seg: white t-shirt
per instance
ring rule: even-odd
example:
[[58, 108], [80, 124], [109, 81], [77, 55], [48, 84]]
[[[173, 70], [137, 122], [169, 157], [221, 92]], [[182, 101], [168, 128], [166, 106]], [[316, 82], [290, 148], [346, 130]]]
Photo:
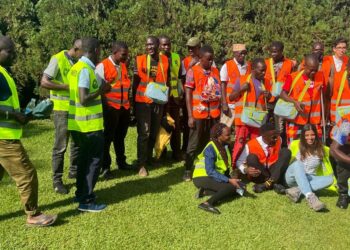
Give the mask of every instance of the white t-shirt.
[[[228, 72], [227, 68], [227, 64], [225, 63], [222, 67], [220, 71], [220, 77], [221, 81], [223, 81], [228, 82], [229, 80]], [[244, 65], [239, 64], [234, 57], [234, 61], [237, 66], [240, 73], [240, 75], [245, 75], [247, 71], [248, 66], [246, 62], [245, 63]]]
[[333, 55], [333, 58], [335, 66], [336, 71], [339, 72], [341, 69], [343, 62], [342, 60], [337, 58], [337, 57]]

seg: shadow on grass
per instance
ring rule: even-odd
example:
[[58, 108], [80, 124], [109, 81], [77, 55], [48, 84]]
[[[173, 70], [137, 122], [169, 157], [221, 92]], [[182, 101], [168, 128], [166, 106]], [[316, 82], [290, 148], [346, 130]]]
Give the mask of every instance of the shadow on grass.
[[[98, 202], [105, 203], [108, 205], [110, 205], [121, 202], [134, 197], [143, 195], [147, 194], [151, 194], [165, 192], [169, 191], [170, 187], [182, 181], [181, 176], [183, 169], [181, 168], [170, 168], [165, 172], [167, 173], [160, 176], [154, 177], [151, 176], [146, 178], [142, 178], [134, 180], [118, 183], [114, 186], [96, 191], [96, 195], [98, 196]], [[62, 207], [73, 204], [73, 200], [71, 197], [53, 203], [41, 206], [39, 207], [43, 211], [53, 209], [58, 207]], [[70, 209], [70, 210], [60, 213], [58, 219], [59, 225], [66, 223], [65, 219], [70, 217], [79, 215], [81, 213], [76, 209]], [[17, 211], [0, 215], [0, 221], [8, 220], [17, 217], [25, 215], [22, 209]]]

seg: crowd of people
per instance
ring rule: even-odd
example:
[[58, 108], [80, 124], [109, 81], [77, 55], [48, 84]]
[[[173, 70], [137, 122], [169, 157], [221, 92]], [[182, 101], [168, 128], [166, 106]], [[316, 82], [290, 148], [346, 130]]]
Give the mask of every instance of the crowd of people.
[[[306, 55], [300, 64], [284, 55], [284, 44], [279, 41], [272, 42], [268, 47], [270, 58], [257, 58], [247, 61], [248, 51], [245, 44], [232, 44], [233, 58], [226, 61], [220, 70], [214, 61], [214, 51], [210, 45], [202, 45], [198, 38], [192, 37], [187, 41], [188, 55], [182, 61], [180, 55], [171, 50], [171, 39], [166, 36], [149, 36], [146, 40], [146, 53], [136, 57], [132, 80], [129, 74], [128, 47], [124, 41], [112, 42], [110, 55], [100, 62], [100, 44], [96, 38], [82, 38], [74, 41], [72, 48], [54, 54], [42, 75], [41, 86], [50, 90], [50, 98], [53, 103], [53, 121], [55, 129], [55, 139], [52, 152], [52, 176], [54, 192], [66, 195], [69, 191], [63, 182], [64, 158], [70, 139], [70, 162], [68, 178], [76, 179], [75, 201], [80, 211], [99, 212], [106, 208], [105, 204], [97, 203], [94, 188], [99, 176], [106, 181], [115, 177], [111, 170], [112, 160], [109, 147], [113, 143], [118, 169], [125, 170], [137, 169], [139, 177], [147, 177], [154, 161], [153, 150], [165, 117], [170, 116], [173, 121], [170, 144], [174, 161], [184, 161], [184, 181], [192, 181], [198, 189], [197, 198], [212, 196], [198, 206], [202, 210], [218, 214], [217, 202], [237, 194], [243, 196], [247, 194], [246, 183], [253, 182], [253, 192], [259, 193], [269, 190], [286, 195], [295, 203], [303, 196], [314, 211], [325, 210], [325, 205], [316, 195], [316, 191], [326, 188], [340, 193], [336, 206], [344, 209], [349, 206], [348, 181], [350, 174], [350, 63], [346, 55], [347, 39], [340, 38], [334, 41], [332, 55], [324, 56], [324, 45], [320, 42], [315, 42], [310, 53]], [[16, 87], [9, 68], [15, 58], [15, 43], [7, 36], [0, 39], [0, 163], [15, 181], [27, 214], [27, 225], [46, 226], [54, 223], [58, 216], [42, 214], [38, 209], [38, 182], [36, 172], [21, 143], [22, 127], [30, 118], [21, 112]], [[137, 127], [137, 165], [128, 164], [125, 154], [125, 144], [131, 113], [135, 116]]]

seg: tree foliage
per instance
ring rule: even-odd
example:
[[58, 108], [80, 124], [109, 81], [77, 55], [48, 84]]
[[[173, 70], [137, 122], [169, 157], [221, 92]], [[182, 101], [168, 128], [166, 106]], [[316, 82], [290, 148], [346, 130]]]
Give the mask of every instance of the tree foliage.
[[350, 2], [343, 0], [287, 0], [283, 1], [275, 0], [249, 0], [245, 1], [233, 0], [58, 0], [54, 1], [48, 0], [2, 0], [0, 7], [0, 33], [11, 36], [16, 44], [18, 55], [17, 61], [13, 69], [17, 81], [23, 85], [35, 86], [39, 81], [42, 73], [51, 55], [65, 48], [70, 48], [73, 40], [78, 37], [91, 36], [98, 37], [102, 45], [103, 51], [102, 56], [106, 56], [109, 52], [109, 44], [115, 40], [123, 40], [127, 42], [132, 56], [143, 53], [145, 38], [149, 35], [167, 35], [172, 39], [173, 49], [182, 55], [186, 55], [186, 40], [192, 36], [197, 36], [205, 43], [211, 44], [215, 50], [216, 61], [219, 65], [232, 55], [230, 48], [233, 43], [246, 43], [249, 50], [249, 57], [267, 56], [266, 48], [272, 40], [282, 40], [285, 44], [285, 54], [289, 57], [300, 60], [303, 54], [309, 52], [313, 41], [324, 41], [327, 53], [331, 52], [331, 45], [333, 40], [340, 36], [349, 37], [350, 31], [349, 21], [350, 17]]

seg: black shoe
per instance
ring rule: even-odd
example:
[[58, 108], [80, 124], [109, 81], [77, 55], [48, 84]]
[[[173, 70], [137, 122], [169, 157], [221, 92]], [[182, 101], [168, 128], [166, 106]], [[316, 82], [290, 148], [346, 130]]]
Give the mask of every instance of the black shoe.
[[58, 182], [53, 184], [54, 190], [56, 193], [63, 194], [68, 194], [69, 192], [69, 190], [64, 186], [62, 182]]
[[114, 175], [112, 173], [109, 169], [106, 169], [102, 171], [101, 175], [104, 180], [109, 180], [114, 178]]
[[339, 194], [339, 196], [338, 200], [336, 204], [336, 206], [342, 209], [347, 209], [349, 202], [349, 198], [348, 194]]
[[200, 198], [204, 197], [204, 192], [206, 191], [202, 188], [201, 188], [196, 192], [195, 197], [196, 199], [200, 199]]
[[283, 185], [279, 184], [274, 184], [273, 187], [274, 191], [278, 194], [284, 195], [285, 193], [286, 195], [286, 189]]
[[198, 208], [202, 209], [208, 212], [210, 212], [216, 214], [221, 214], [221, 212], [215, 207], [207, 203], [202, 203], [198, 205]]
[[259, 184], [255, 184], [253, 187], [253, 191], [256, 193], [261, 193], [265, 191], [267, 191], [266, 185], [263, 183]]
[[74, 172], [69, 172], [68, 177], [70, 179], [76, 179], [77, 175], [77, 173], [76, 172], [72, 173]]
[[121, 164], [116, 164], [118, 165], [118, 169], [121, 170], [131, 170], [135, 169], [133, 167], [133, 165], [129, 164], [125, 162]]

